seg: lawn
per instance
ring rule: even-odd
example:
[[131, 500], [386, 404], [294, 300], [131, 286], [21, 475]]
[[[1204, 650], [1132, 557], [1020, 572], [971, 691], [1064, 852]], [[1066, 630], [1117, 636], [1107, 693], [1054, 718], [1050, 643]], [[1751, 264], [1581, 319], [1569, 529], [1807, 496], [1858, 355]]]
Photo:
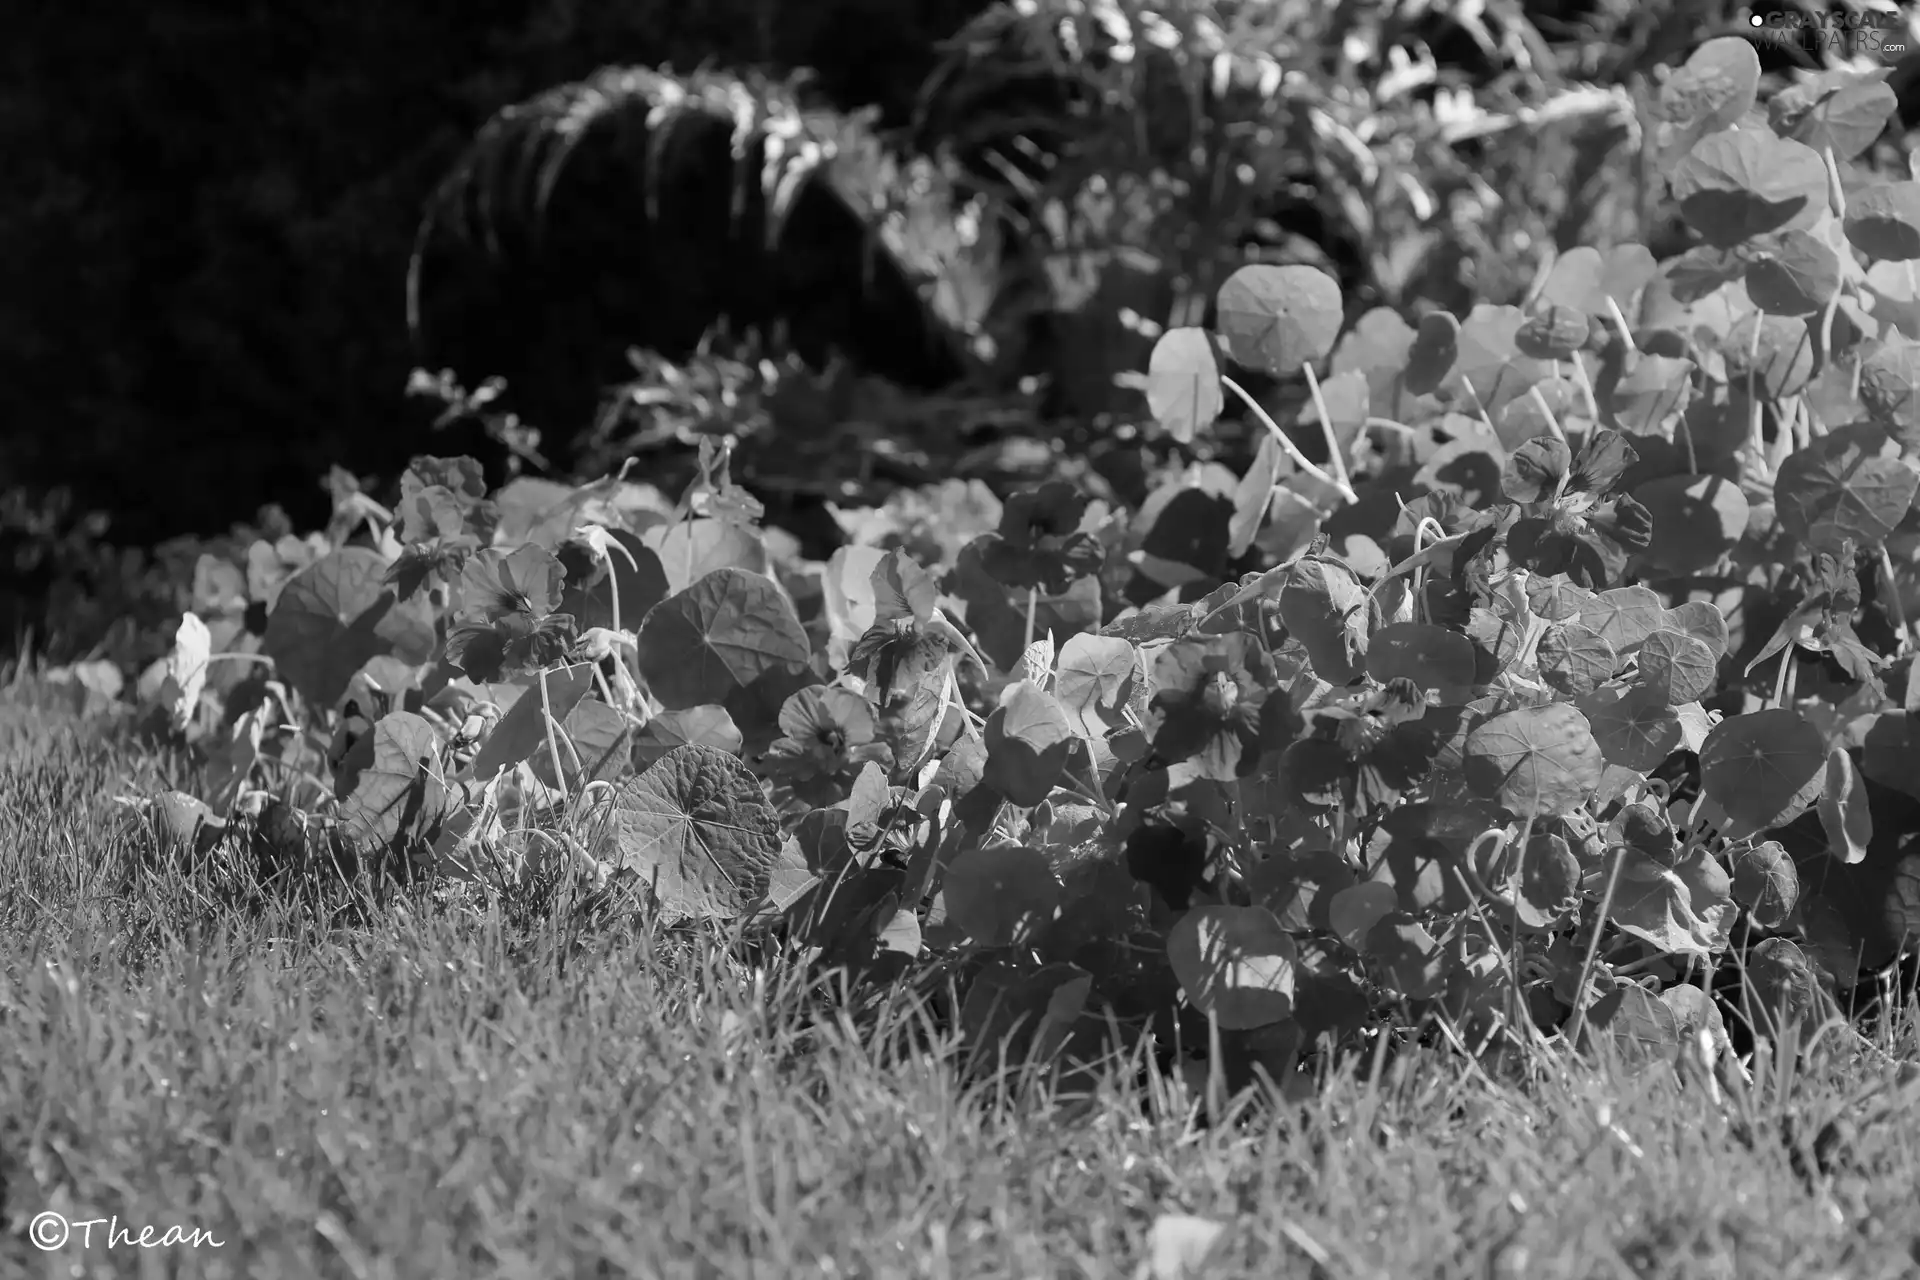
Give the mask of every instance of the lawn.
[[[1786, 1088], [1728, 1104], [1663, 1068], [1631, 1078], [1559, 1060], [1504, 1080], [1445, 1050], [1326, 1071], [1311, 1096], [1282, 1102], [1246, 1096], [1212, 1126], [1183, 1083], [1117, 1066], [1076, 1096], [967, 1073], [970, 1053], [907, 998], [848, 1017], [827, 982], [791, 970], [757, 971], [721, 938], [648, 932], [573, 909], [439, 897], [329, 917], [299, 898], [260, 892], [232, 869], [155, 870], [122, 797], [188, 782], [183, 760], [36, 706], [16, 689], [0, 712], [0, 1275], [504, 1277], [617, 1276], [1122, 1277], [1152, 1272], [1148, 1239], [1162, 1215], [1198, 1215], [1226, 1226], [1200, 1273], [1220, 1277], [1892, 1277], [1920, 1273], [1920, 1089], [1885, 1090], [1917, 1048], [1913, 1011], [1864, 1040], [1841, 1037]], [[1804, 1178], [1779, 1117], [1804, 1136], [1839, 1116], [1826, 1171]], [[43, 1253], [27, 1237], [39, 1214], [63, 1215], [70, 1241]]]

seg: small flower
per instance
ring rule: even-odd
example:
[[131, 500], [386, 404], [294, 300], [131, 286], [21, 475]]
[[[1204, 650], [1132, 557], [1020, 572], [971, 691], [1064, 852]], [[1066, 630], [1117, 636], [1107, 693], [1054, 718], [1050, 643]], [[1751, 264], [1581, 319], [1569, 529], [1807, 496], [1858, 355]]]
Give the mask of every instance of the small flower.
[[1430, 772], [1441, 741], [1426, 720], [1427, 696], [1409, 679], [1397, 678], [1308, 710], [1309, 735], [1287, 749], [1283, 769], [1297, 798], [1314, 809], [1343, 804], [1365, 811], [1390, 803], [1419, 783]]
[[1262, 712], [1270, 691], [1249, 668], [1250, 661], [1261, 658], [1245, 632], [1233, 632], [1222, 636], [1180, 639], [1169, 645], [1156, 660], [1153, 675], [1157, 688], [1149, 707], [1158, 719], [1153, 728], [1152, 745], [1155, 755], [1172, 762], [1194, 759], [1204, 777], [1223, 782], [1250, 775], [1257, 768], [1262, 750]]
[[1508, 554], [1520, 566], [1545, 575], [1564, 573], [1577, 585], [1601, 590], [1623, 573], [1629, 552], [1645, 548], [1651, 542], [1652, 518], [1646, 508], [1630, 496], [1614, 494], [1615, 487], [1638, 456], [1617, 431], [1599, 429], [1588, 435], [1578, 456], [1571, 455], [1567, 445], [1556, 437], [1539, 437], [1518, 447], [1503, 470], [1503, 487], [1508, 497], [1525, 508], [1527, 513], [1514, 522], [1507, 535]]
[[1097, 573], [1105, 560], [1100, 542], [1078, 528], [1089, 500], [1068, 482], [1056, 481], [1012, 495], [1004, 505], [998, 530], [978, 539], [982, 565], [990, 576], [1008, 588], [1037, 589], [1053, 595], [1063, 594], [1075, 580]]
[[872, 705], [864, 698], [844, 688], [823, 685], [806, 687], [788, 698], [777, 719], [783, 736], [771, 744], [766, 760], [770, 773], [782, 781], [797, 783], [836, 778], [873, 760], [891, 768], [891, 751], [884, 743], [876, 742], [877, 722]]

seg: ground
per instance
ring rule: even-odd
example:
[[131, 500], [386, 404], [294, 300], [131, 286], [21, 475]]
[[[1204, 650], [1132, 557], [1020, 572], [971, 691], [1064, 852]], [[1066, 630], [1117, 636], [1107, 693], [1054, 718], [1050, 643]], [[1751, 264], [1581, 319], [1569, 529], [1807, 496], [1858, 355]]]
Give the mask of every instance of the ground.
[[[291, 898], [238, 891], [228, 871], [131, 870], [148, 840], [116, 798], [189, 781], [185, 760], [0, 693], [0, 1275], [335, 1277], [527, 1276], [1124, 1277], [1139, 1273], [1157, 1217], [1192, 1213], [1226, 1225], [1203, 1275], [1384, 1280], [1421, 1277], [1896, 1277], [1920, 1272], [1920, 1109], [1876, 1119], [1848, 1103], [1920, 1056], [1912, 1014], [1825, 1058], [1771, 1100], [1726, 1107], [1663, 1069], [1632, 1079], [1566, 1061], [1505, 1082], [1446, 1052], [1330, 1071], [1305, 1101], [1243, 1099], [1228, 1123], [1201, 1125], [1192, 1096], [1161, 1078], [1115, 1069], [1090, 1097], [991, 1087], [962, 1078], [967, 1047], [927, 1033], [910, 1003], [856, 1023], [831, 1015], [830, 991], [794, 972], [755, 972], [719, 941], [492, 907], [414, 905], [326, 922]], [[1803, 1179], [1774, 1119], [1790, 1112], [1807, 1133], [1840, 1112], [1855, 1118], [1828, 1174]], [[44, 1212], [64, 1216], [69, 1243], [48, 1253], [33, 1248], [27, 1229]], [[199, 1241], [139, 1246], [176, 1226]]]

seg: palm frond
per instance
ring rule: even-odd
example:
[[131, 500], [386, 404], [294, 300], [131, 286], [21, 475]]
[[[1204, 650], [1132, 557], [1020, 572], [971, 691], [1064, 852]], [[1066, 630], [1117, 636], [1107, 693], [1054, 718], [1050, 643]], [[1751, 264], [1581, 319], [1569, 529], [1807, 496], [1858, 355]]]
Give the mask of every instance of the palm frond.
[[417, 340], [420, 336], [423, 263], [436, 236], [479, 248], [496, 261], [540, 252], [553, 195], [570, 162], [589, 138], [600, 133], [634, 161], [646, 217], [657, 222], [675, 190], [667, 178], [670, 156], [682, 146], [715, 145], [714, 131], [724, 128], [734, 167], [730, 213], [736, 224], [756, 215], [765, 249], [777, 250], [797, 198], [811, 184], [820, 183], [868, 229], [874, 244], [907, 271], [931, 303], [945, 274], [968, 268], [969, 245], [948, 245], [940, 230], [964, 221], [955, 194], [924, 161], [897, 156], [875, 129], [873, 111], [850, 114], [811, 108], [801, 101], [799, 80], [783, 82], [704, 71], [685, 76], [643, 67], [611, 67], [501, 110], [482, 128], [430, 201], [417, 233], [408, 273], [408, 323]]

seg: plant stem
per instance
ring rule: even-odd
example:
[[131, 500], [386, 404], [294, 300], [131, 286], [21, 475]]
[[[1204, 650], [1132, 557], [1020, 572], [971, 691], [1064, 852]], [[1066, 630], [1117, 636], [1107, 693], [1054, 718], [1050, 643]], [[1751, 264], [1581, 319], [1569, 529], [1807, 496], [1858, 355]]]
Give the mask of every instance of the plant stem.
[[563, 808], [570, 805], [570, 798], [562, 761], [558, 751], [555, 733], [555, 719], [552, 712], [550, 694], [547, 679], [547, 669], [543, 666], [539, 672], [539, 684], [545, 733], [556, 780], [561, 796]]
[[1298, 447], [1256, 400], [1232, 378], [1223, 374], [1221, 378], [1222, 385], [1236, 394], [1254, 414], [1298, 468], [1340, 493], [1341, 497], [1350, 504], [1357, 504], [1358, 498], [1352, 488], [1307, 459]]
[[1327, 402], [1311, 363], [1307, 361], [1302, 367], [1329, 452], [1329, 466], [1344, 492], [1352, 493], [1350, 479], [1341, 445], [1337, 438]]
[[1628, 849], [1626, 845], [1618, 845], [1598, 909], [1595, 916], [1593, 932], [1582, 965], [1575, 993], [1575, 1013], [1567, 1041], [1577, 1049], [1585, 1025], [1588, 1005], [1588, 986], [1599, 949], [1600, 940]]

